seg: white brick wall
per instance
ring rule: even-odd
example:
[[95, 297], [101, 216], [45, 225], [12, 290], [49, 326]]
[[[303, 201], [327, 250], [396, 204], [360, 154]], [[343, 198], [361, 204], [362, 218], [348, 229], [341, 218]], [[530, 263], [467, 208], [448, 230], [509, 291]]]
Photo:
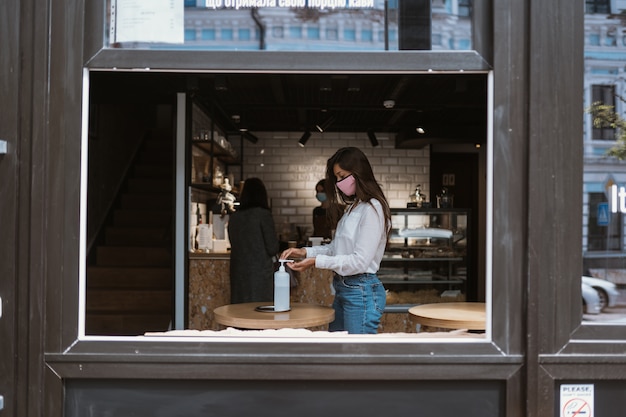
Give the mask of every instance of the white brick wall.
[[285, 240], [288, 233], [293, 240], [296, 227], [305, 227], [309, 236], [312, 231], [312, 209], [320, 204], [315, 199], [315, 184], [324, 177], [326, 161], [338, 149], [345, 146], [354, 146], [363, 150], [372, 165], [374, 173], [392, 207], [406, 207], [408, 196], [417, 184], [422, 184], [422, 192], [429, 196], [429, 151], [427, 147], [419, 150], [407, 149], [394, 149], [394, 136], [378, 135], [380, 145], [376, 148], [372, 147], [365, 133], [321, 133], [313, 132], [304, 149], [297, 144], [302, 132], [256, 134], [260, 140], [255, 144], [245, 142], [243, 158], [244, 165], [243, 170], [245, 177], [258, 177], [263, 180], [267, 188], [277, 231]]

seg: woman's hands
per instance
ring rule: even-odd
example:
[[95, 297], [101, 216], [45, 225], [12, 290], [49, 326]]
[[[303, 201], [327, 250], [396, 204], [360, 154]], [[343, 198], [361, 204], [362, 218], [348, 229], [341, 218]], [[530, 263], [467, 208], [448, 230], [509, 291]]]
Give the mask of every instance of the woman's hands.
[[293, 262], [287, 263], [288, 267], [295, 271], [303, 271], [315, 265], [315, 258], [306, 258], [306, 253], [306, 249], [302, 248], [289, 248], [284, 251], [280, 254], [280, 259], [299, 258], [305, 258], [304, 260]]
[[281, 253], [280, 258], [280, 259], [299, 258], [305, 258], [306, 256], [306, 249], [302, 248], [288, 248]]
[[295, 271], [300, 272], [305, 270], [315, 265], [315, 258], [306, 258], [302, 260], [294, 262], [288, 263], [288, 267]]

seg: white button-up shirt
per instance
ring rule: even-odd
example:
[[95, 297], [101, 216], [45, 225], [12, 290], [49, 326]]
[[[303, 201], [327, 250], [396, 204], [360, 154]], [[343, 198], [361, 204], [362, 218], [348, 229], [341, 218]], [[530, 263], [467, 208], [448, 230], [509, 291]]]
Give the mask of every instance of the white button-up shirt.
[[319, 268], [332, 270], [338, 274], [344, 276], [366, 273], [377, 273], [385, 250], [387, 239], [387, 231], [385, 227], [385, 218], [381, 203], [377, 199], [372, 199], [368, 202], [358, 202], [350, 206], [340, 220], [337, 226], [334, 238], [330, 244], [306, 248], [307, 257], [316, 257], [315, 266]]

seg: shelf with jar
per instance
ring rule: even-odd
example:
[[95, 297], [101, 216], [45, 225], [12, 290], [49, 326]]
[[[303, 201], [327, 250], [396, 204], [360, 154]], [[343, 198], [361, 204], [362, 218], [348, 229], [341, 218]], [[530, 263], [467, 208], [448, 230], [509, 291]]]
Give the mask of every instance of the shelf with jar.
[[192, 139], [192, 146], [214, 156], [224, 163], [233, 164], [239, 164], [240, 160], [238, 150], [234, 148], [230, 141], [223, 136], [218, 134], [216, 139], [208, 140]]
[[[466, 282], [469, 269], [468, 241], [469, 209], [408, 208], [406, 209], [392, 209], [392, 229], [378, 275], [388, 291], [388, 311], [396, 311], [399, 305], [408, 306], [429, 302], [446, 301], [464, 301]], [[424, 301], [424, 294], [428, 294], [428, 300]]]
[[231, 185], [236, 184], [233, 172], [229, 173], [228, 168], [233, 165], [217, 156], [211, 154], [198, 147], [192, 146], [191, 153], [190, 186], [198, 188], [212, 190], [219, 192], [220, 188], [226, 179], [230, 179]]
[[230, 166], [241, 166], [241, 142], [237, 148], [228, 138], [225, 133], [211, 118], [208, 113], [198, 103], [192, 102], [190, 153], [190, 186], [202, 189], [218, 191], [226, 178], [230, 178], [230, 184], [237, 187], [233, 173], [228, 171]]

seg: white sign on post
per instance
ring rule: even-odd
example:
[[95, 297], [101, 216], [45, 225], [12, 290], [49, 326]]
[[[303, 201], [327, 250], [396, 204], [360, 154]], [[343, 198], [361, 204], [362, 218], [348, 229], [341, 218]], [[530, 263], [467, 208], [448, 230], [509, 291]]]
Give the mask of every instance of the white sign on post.
[[184, 43], [184, 0], [111, 0], [110, 35], [110, 43], [133, 42], [176, 43]]
[[594, 384], [564, 384], [560, 386], [560, 417], [594, 417]]

